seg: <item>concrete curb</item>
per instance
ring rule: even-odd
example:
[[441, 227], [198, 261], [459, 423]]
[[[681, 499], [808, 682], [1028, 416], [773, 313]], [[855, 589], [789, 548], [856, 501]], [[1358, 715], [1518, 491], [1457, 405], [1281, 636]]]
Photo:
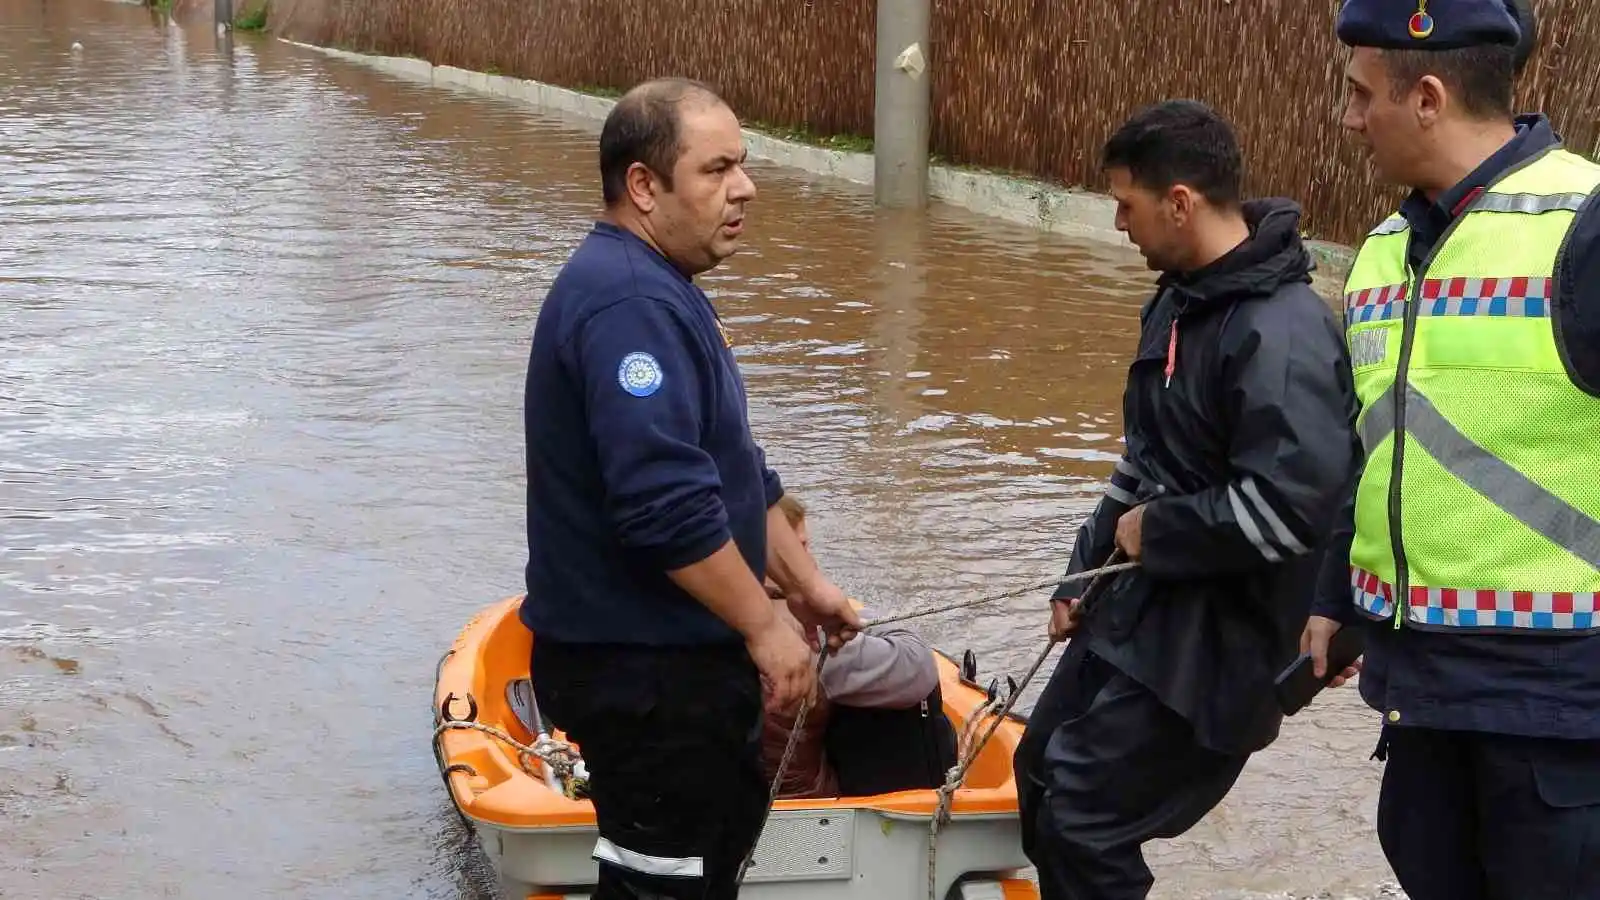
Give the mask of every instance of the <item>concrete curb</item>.
[[[1071, 190], [1033, 180], [943, 166], [929, 166], [930, 196], [946, 203], [1043, 230], [1130, 246], [1125, 238], [1111, 226], [1115, 205], [1104, 195]], [[374, 68], [395, 76], [422, 83], [455, 87], [526, 102], [542, 109], [598, 121], [607, 116], [615, 101], [539, 82], [431, 64], [426, 60], [358, 53], [279, 38], [289, 44]], [[746, 141], [752, 158], [869, 186], [875, 177], [872, 154], [832, 150], [786, 140], [746, 129]]]
[[[944, 166], [929, 166], [929, 189], [932, 199], [1022, 225], [1069, 236], [1106, 242], [1132, 249], [1129, 241], [1113, 227], [1114, 203], [1108, 196], [1010, 175]], [[544, 83], [433, 64], [423, 59], [360, 53], [279, 38], [286, 43], [363, 65], [401, 78], [427, 84], [452, 87], [524, 102], [541, 109], [597, 123], [607, 115], [616, 101]], [[872, 154], [832, 150], [777, 138], [761, 132], [745, 129], [746, 143], [752, 158], [868, 186], [875, 179]], [[1326, 242], [1306, 242], [1318, 263], [1317, 279], [1320, 284], [1342, 279], [1353, 256], [1353, 249]]]

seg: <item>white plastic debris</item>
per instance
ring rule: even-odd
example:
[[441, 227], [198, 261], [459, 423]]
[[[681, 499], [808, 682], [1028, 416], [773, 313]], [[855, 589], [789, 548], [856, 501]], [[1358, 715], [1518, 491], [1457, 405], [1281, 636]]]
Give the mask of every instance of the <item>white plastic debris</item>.
[[915, 78], [919, 78], [926, 69], [926, 61], [919, 43], [912, 43], [897, 56], [894, 63], [895, 67]]

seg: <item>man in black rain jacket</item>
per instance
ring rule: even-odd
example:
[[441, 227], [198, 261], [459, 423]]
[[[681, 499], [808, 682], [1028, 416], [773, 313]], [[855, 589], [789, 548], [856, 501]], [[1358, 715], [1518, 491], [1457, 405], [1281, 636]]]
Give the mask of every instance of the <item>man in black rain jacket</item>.
[[1230, 125], [1202, 104], [1175, 100], [1140, 111], [1108, 141], [1103, 159], [1118, 206], [1117, 223], [1161, 276], [1141, 315], [1141, 335], [1124, 394], [1125, 452], [1099, 505], [1079, 531], [1068, 574], [1102, 566], [1118, 547], [1141, 566], [1106, 578], [1088, 605], [1078, 606], [1082, 580], [1063, 585], [1052, 599], [1052, 634], [1073, 637], [1033, 712], [1015, 761], [1021, 790], [1024, 848], [1037, 867], [1044, 900], [1122, 900], [1147, 897], [1154, 879], [1141, 854], [1144, 841], [1185, 833], [1224, 798], [1251, 754], [1274, 741], [1282, 718], [1273, 692], [1274, 676], [1295, 659], [1332, 518], [1360, 470], [1361, 452], [1354, 426], [1357, 407], [1344, 340], [1330, 306], [1310, 288], [1311, 260], [1298, 235], [1299, 207], [1286, 199], [1241, 202], [1241, 157]]

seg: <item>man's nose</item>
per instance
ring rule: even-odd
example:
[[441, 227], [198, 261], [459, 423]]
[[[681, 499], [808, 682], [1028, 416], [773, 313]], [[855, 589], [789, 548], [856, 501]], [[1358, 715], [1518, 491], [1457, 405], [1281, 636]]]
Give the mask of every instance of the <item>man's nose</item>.
[[730, 200], [748, 202], [754, 199], [757, 193], [756, 185], [743, 165], [736, 168], [737, 176], [729, 193]]

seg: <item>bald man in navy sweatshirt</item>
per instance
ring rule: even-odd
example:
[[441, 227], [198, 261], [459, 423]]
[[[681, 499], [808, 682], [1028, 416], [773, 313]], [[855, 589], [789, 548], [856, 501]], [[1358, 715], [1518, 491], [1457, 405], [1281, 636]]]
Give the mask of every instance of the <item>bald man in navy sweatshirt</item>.
[[842, 592], [825, 578], [775, 505], [784, 488], [750, 433], [743, 382], [718, 314], [692, 278], [728, 257], [738, 245], [746, 203], [754, 198], [738, 119], [708, 87], [670, 78], [646, 83], [622, 97], [602, 128], [599, 160], [607, 210], [554, 281], [535, 326], [526, 389], [529, 563], [521, 619], [533, 631], [532, 682], [540, 710], [581, 745], [601, 834], [592, 854], [600, 865], [594, 900], [640, 897], [729, 898], [737, 895], [737, 871], [759, 832], [769, 800], [760, 747], [765, 681], [766, 707], [790, 711], [815, 689], [811, 650], [778, 613], [762, 582], [769, 576], [784, 589], [789, 609], [814, 636], [820, 627], [837, 647], [861, 624]]

